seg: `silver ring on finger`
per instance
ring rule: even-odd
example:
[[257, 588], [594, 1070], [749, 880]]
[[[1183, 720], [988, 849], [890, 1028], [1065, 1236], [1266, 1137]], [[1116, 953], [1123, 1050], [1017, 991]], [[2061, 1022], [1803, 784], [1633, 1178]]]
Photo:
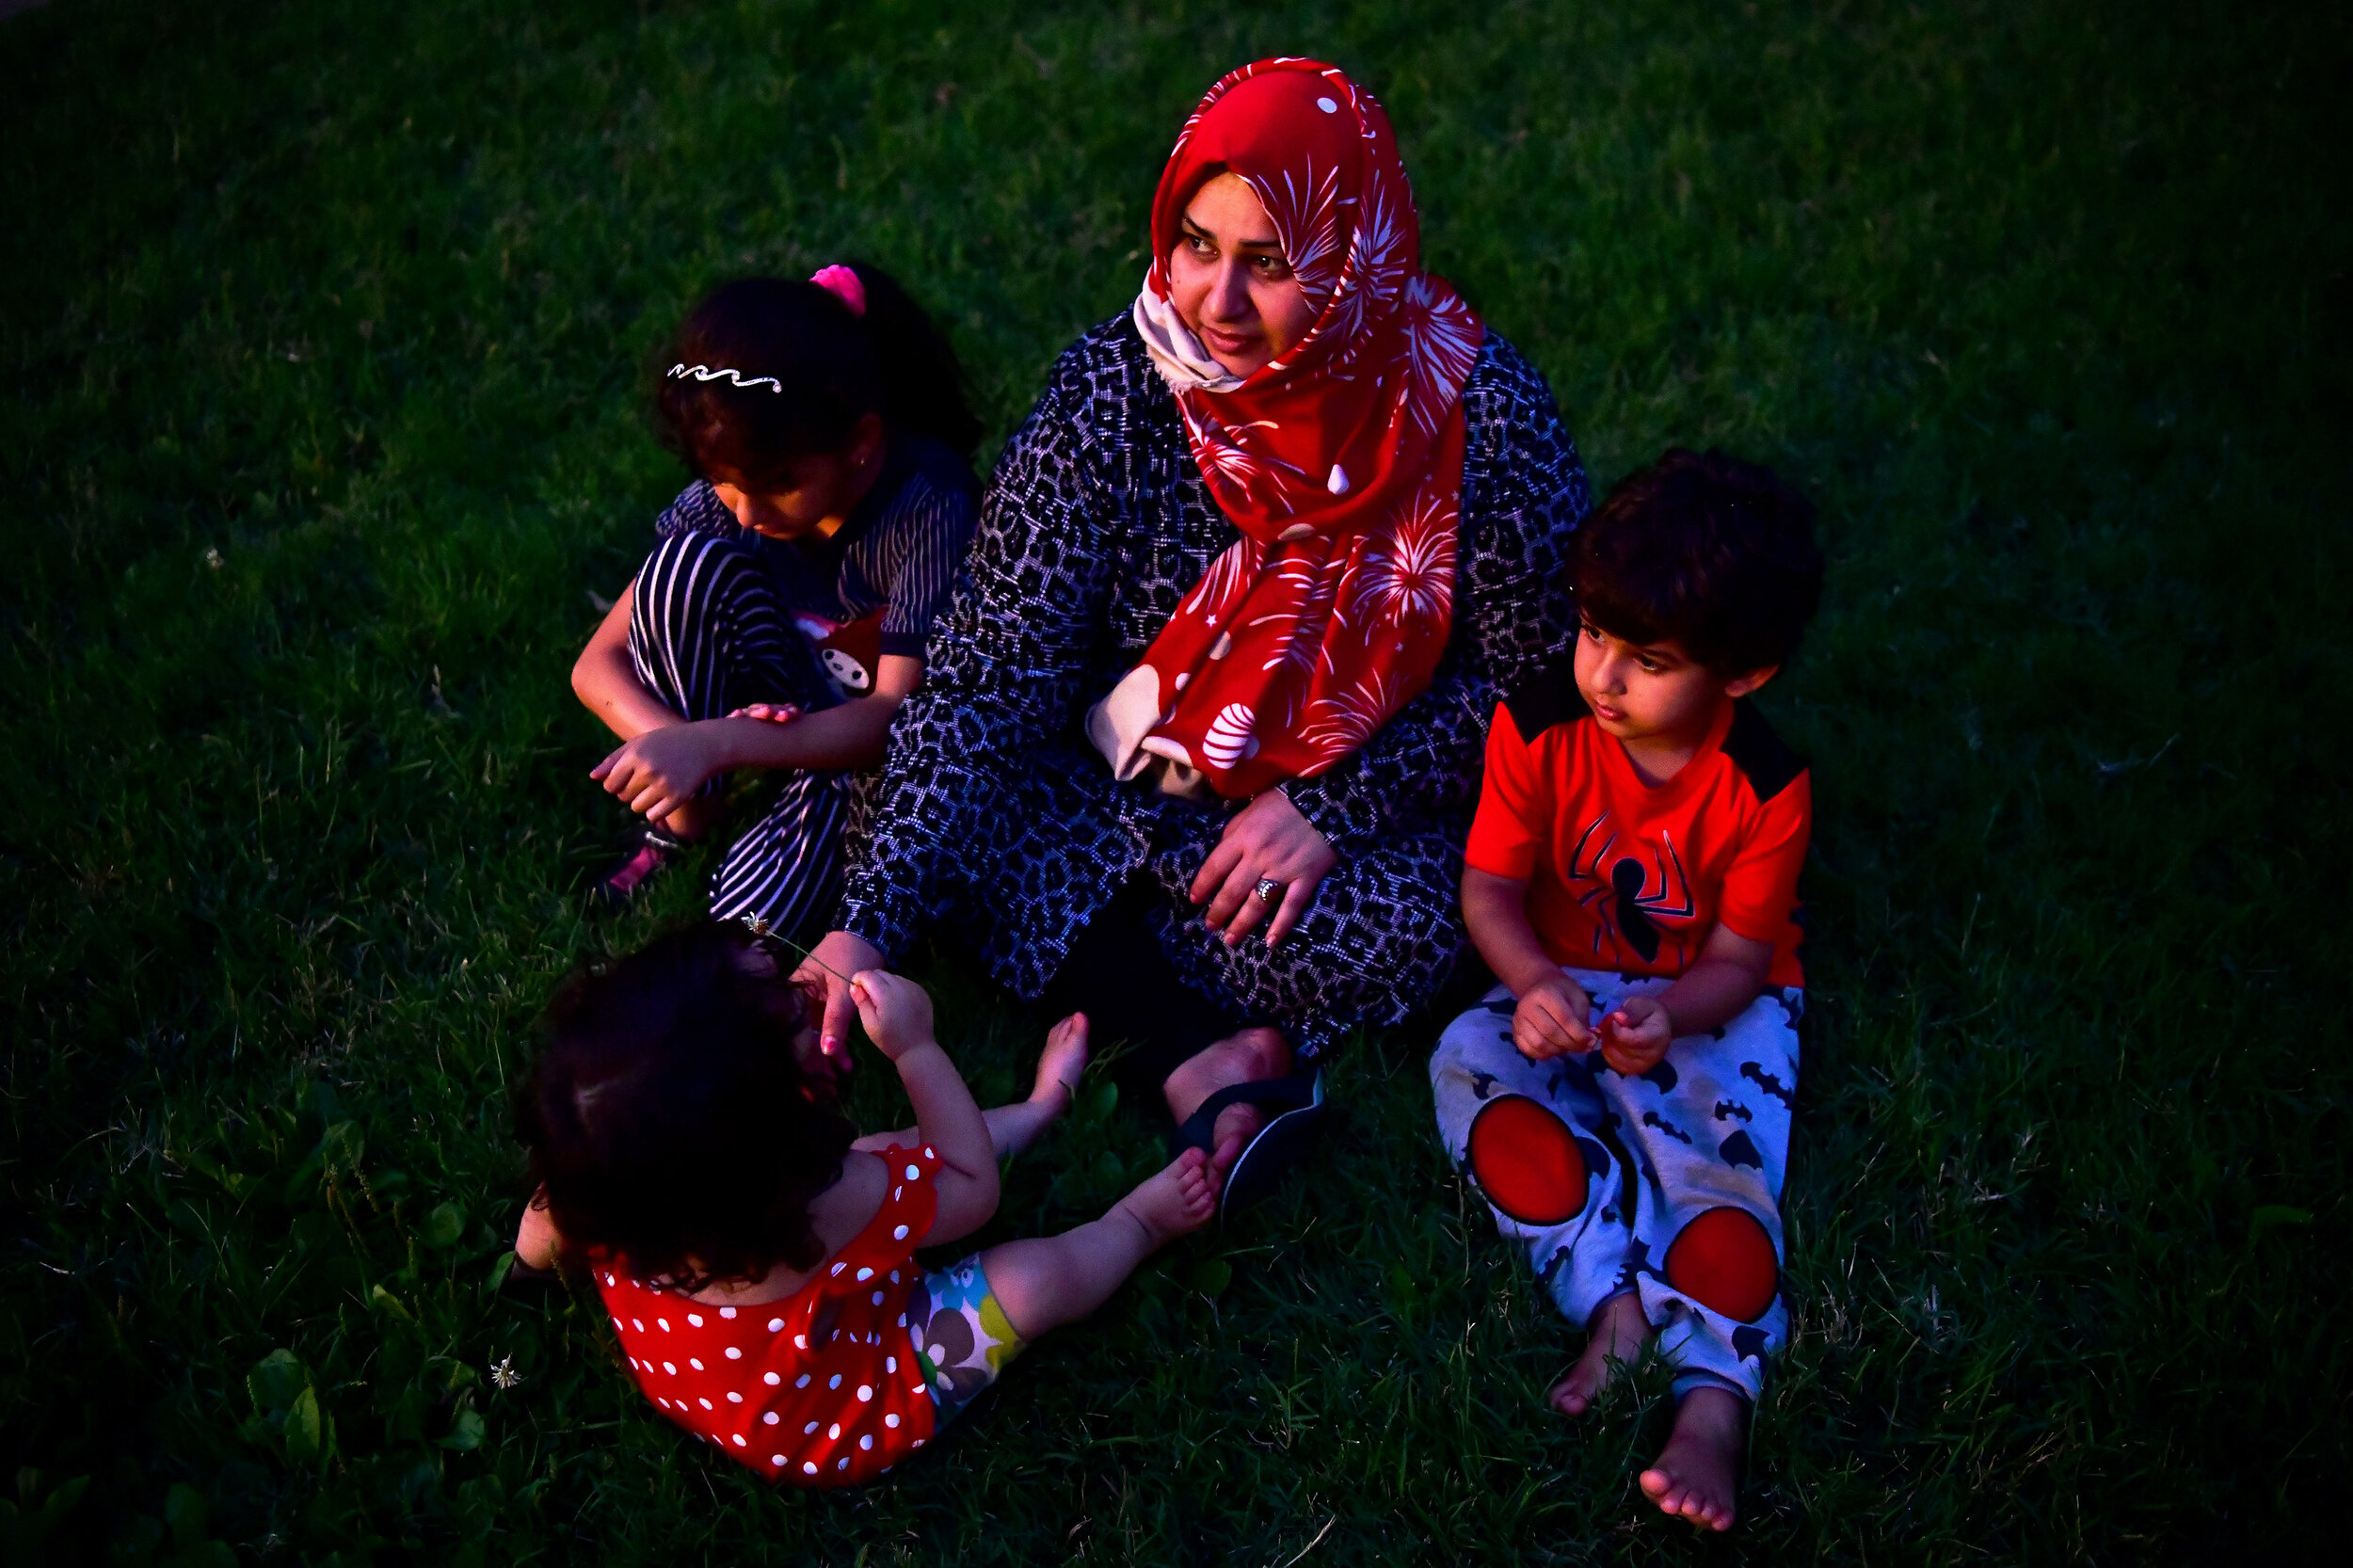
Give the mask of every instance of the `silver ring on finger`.
[[1271, 877], [1263, 877], [1257, 881], [1253, 889], [1254, 895], [1261, 904], [1271, 906], [1278, 903], [1286, 888], [1287, 884]]

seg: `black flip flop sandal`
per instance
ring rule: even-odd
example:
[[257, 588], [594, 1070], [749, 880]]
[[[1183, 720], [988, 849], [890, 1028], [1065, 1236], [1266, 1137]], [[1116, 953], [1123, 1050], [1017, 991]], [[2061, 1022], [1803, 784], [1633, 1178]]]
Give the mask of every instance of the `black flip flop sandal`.
[[1194, 1147], [1212, 1153], [1215, 1121], [1227, 1105], [1251, 1103], [1277, 1112], [1241, 1152], [1226, 1176], [1220, 1206], [1221, 1219], [1267, 1196], [1279, 1183], [1283, 1176], [1305, 1156], [1321, 1130], [1326, 1106], [1323, 1074], [1319, 1066], [1285, 1077], [1233, 1085], [1214, 1093], [1176, 1130], [1171, 1141], [1176, 1152]]

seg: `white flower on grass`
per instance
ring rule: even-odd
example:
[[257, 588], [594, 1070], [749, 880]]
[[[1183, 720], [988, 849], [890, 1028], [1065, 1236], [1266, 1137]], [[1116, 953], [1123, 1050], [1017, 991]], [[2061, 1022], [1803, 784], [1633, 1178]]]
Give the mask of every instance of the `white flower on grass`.
[[512, 1358], [510, 1354], [498, 1362], [490, 1368], [490, 1378], [495, 1386], [503, 1390], [515, 1388], [522, 1381], [520, 1375], [512, 1368]]

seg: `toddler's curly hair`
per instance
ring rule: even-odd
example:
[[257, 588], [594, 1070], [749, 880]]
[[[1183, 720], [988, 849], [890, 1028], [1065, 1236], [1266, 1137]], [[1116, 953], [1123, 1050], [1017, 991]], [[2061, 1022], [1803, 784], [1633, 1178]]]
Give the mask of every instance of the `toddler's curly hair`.
[[714, 1281], [759, 1281], [772, 1267], [812, 1268], [825, 1249], [809, 1224], [809, 1202], [837, 1179], [855, 1133], [832, 1105], [830, 1085], [801, 1069], [792, 1039], [815, 1016], [813, 1000], [768, 947], [739, 924], [706, 920], [669, 935], [608, 966], [590, 966], [563, 984], [544, 1016], [546, 1045], [515, 1095], [515, 1125], [565, 1244], [565, 1262], [575, 1269], [592, 1253], [623, 1259], [634, 1276], [692, 1291]]

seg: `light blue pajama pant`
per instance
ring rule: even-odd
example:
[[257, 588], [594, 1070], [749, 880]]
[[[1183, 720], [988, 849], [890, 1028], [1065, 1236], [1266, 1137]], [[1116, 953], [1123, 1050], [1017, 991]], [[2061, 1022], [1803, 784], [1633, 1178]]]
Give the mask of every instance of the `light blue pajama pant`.
[[[1784, 1252], [1778, 1200], [1785, 1179], [1804, 993], [1770, 987], [1720, 1031], [1675, 1039], [1652, 1071], [1630, 1079], [1609, 1067], [1600, 1051], [1530, 1063], [1511, 1043], [1514, 998], [1500, 985], [1445, 1030], [1430, 1064], [1439, 1129], [1458, 1169], [1490, 1203], [1500, 1233], [1524, 1243], [1543, 1283], [1565, 1315], [1582, 1327], [1609, 1297], [1636, 1290], [1666, 1359], [1676, 1368], [1675, 1393], [1707, 1384], [1755, 1400], [1766, 1358], [1785, 1341], [1788, 1322], [1779, 1272]], [[1624, 997], [1662, 993], [1672, 981], [1572, 968], [1563, 971], [1589, 993], [1595, 1026]]]

